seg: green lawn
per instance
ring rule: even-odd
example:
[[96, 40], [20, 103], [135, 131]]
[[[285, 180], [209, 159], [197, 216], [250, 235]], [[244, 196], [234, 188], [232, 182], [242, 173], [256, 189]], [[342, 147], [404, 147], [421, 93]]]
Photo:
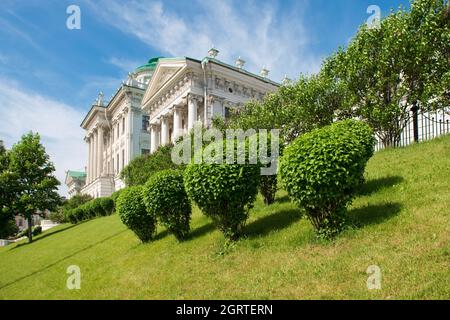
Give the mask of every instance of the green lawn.
[[[178, 299], [210, 299], [214, 298], [271, 299], [450, 299], [450, 136], [406, 148], [379, 152], [369, 162], [366, 175], [367, 182], [363, 191], [350, 208], [350, 215], [354, 226], [332, 242], [317, 241], [310, 224], [289, 201], [285, 193], [280, 191], [275, 205], [266, 208], [259, 198], [246, 226], [247, 237], [223, 253], [223, 237], [198, 210], [194, 210], [191, 239], [180, 244], [160, 227], [157, 241], [142, 246], [131, 231], [127, 230], [116, 215], [76, 225], [62, 225], [38, 236], [32, 245], [22, 243], [0, 248], [0, 298], [5, 299]], [[374, 263], [382, 270], [382, 289], [369, 291], [366, 286], [366, 268]], [[67, 290], [66, 285], [66, 268], [71, 265], [78, 265], [82, 271], [81, 290]]]

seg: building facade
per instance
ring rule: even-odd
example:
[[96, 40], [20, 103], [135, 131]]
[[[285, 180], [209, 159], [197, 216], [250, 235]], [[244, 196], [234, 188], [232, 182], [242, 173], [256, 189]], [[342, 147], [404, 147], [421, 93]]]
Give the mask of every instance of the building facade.
[[78, 194], [80, 194], [86, 183], [86, 173], [84, 172], [76, 171], [72, 171], [70, 170], [66, 172], [65, 184], [68, 186], [68, 199]]
[[86, 183], [81, 192], [96, 197], [109, 196], [113, 192], [124, 187], [124, 183], [120, 178], [120, 172], [135, 157], [156, 151], [158, 147], [175, 141], [179, 136], [184, 135], [197, 123], [201, 123], [208, 128], [211, 124], [212, 117], [226, 117], [231, 108], [238, 108], [251, 99], [261, 100], [265, 94], [275, 91], [279, 85], [267, 78], [268, 72], [264, 67], [259, 76], [244, 70], [245, 61], [239, 58], [234, 67], [216, 59], [218, 51], [213, 48], [209, 52], [209, 56], [201, 60], [186, 57], [176, 58], [153, 58], [146, 64], [136, 69], [120, 87], [108, 103], [104, 103], [101, 93], [80, 126], [86, 131], [85, 139], [88, 149], [88, 160], [86, 168]]

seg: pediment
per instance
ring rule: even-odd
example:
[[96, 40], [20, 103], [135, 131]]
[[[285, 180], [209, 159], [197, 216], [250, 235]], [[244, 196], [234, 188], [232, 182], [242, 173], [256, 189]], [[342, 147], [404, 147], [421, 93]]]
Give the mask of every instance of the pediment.
[[150, 81], [143, 98], [142, 102], [143, 106], [168, 83], [182, 71], [187, 65], [185, 59], [179, 59], [181, 60], [169, 61], [160, 61]]

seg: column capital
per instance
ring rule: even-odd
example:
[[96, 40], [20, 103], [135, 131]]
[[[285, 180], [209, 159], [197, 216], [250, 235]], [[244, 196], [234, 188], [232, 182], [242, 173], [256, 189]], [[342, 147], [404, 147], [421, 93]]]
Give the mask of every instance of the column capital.
[[159, 123], [155, 122], [151, 123], [149, 125], [150, 130], [151, 129], [159, 129], [157, 128], [161, 125]]
[[203, 100], [203, 96], [191, 93], [190, 92], [187, 96], [188, 101], [202, 102], [201, 101]]

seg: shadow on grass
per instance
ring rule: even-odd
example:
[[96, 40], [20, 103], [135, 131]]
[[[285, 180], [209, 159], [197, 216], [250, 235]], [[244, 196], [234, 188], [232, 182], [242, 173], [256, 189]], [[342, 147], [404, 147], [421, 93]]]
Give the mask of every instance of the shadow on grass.
[[160, 240], [167, 236], [169, 233], [170, 232], [166, 229], [161, 232], [158, 232], [155, 236], [152, 241], [155, 241]]
[[46, 270], [54, 266], [63, 261], [73, 257], [78, 254], [90, 249], [111, 239], [127, 231], [128, 230], [123, 230], [121, 231], [116, 233], [103, 239], [85, 247], [59, 259], [52, 263], [46, 266], [31, 273], [4, 284], [0, 284], [0, 290], [12, 285], [18, 282], [33, 276]]
[[288, 227], [292, 224], [301, 219], [302, 216], [298, 209], [291, 209], [289, 210], [281, 210], [267, 216], [265, 216], [247, 225], [245, 229], [245, 234], [250, 238], [252, 238], [269, 234], [270, 232], [280, 230]]
[[276, 203], [284, 203], [291, 202], [290, 197], [286, 194], [280, 197], [276, 197], [275, 202]]
[[70, 229], [78, 225], [70, 225], [66, 227], [59, 230], [47, 233], [45, 232], [40, 235], [36, 236], [37, 237], [33, 236], [33, 242], [31, 243], [29, 243], [27, 239], [25, 240], [26, 242], [18, 244], [10, 249], [8, 250], [14, 250], [21, 247], [31, 244], [35, 243], [50, 236], [52, 236], [59, 233]]
[[215, 229], [215, 225], [211, 222], [206, 224], [191, 231], [188, 238], [189, 240], [192, 239], [203, 236], [204, 235], [208, 233], [213, 231]]
[[374, 193], [376, 193], [382, 190], [393, 186], [400, 183], [404, 180], [403, 177], [399, 176], [389, 176], [387, 177], [380, 178], [376, 179], [373, 179], [369, 180], [364, 183], [362, 188], [358, 195], [362, 196], [365, 195], [370, 195]]
[[373, 224], [378, 224], [395, 216], [400, 212], [403, 206], [399, 203], [387, 203], [383, 204], [375, 205], [370, 205], [359, 208], [351, 209], [348, 212], [348, 216], [352, 224], [357, 227], [362, 227]]

